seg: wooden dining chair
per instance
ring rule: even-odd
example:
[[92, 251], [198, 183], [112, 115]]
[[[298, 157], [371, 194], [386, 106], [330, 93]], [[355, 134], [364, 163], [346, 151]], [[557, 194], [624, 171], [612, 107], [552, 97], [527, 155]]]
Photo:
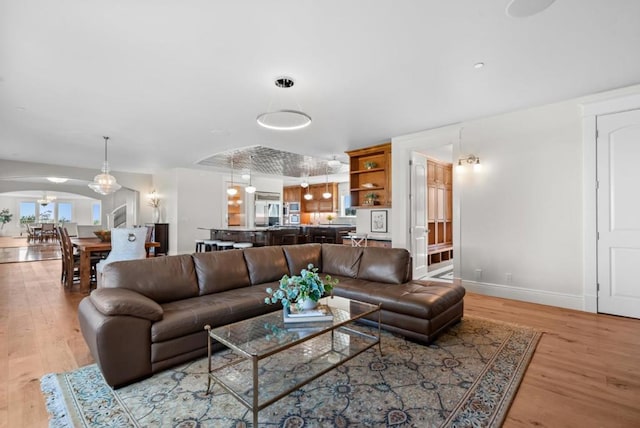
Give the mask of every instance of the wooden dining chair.
[[[74, 248], [71, 241], [68, 231], [65, 227], [57, 226], [57, 234], [60, 240], [62, 252], [62, 268], [61, 281], [65, 289], [71, 289], [73, 285], [79, 283], [80, 279], [80, 255], [74, 252]], [[91, 257], [90, 263], [91, 265], [91, 285], [95, 286], [97, 282], [96, 265], [102, 260], [101, 257], [96, 255]]]
[[47, 241], [51, 240], [55, 240], [55, 239], [57, 235], [55, 229], [55, 225], [52, 223], [43, 223], [42, 226], [40, 233], [40, 240], [41, 242], [45, 240]]

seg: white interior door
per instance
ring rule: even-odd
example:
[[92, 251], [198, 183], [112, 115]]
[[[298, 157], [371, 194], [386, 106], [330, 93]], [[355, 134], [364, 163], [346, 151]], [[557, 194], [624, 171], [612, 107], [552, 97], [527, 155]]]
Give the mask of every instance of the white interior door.
[[410, 187], [410, 217], [411, 243], [413, 267], [413, 278], [417, 279], [426, 275], [428, 270], [427, 255], [427, 246], [428, 242], [427, 235], [427, 193], [426, 182], [427, 162], [426, 157], [418, 153], [413, 152], [411, 158]]
[[598, 136], [597, 140], [598, 224], [598, 312], [640, 318], [640, 169], [637, 164], [640, 157], [640, 109], [627, 112], [598, 116], [597, 120]]

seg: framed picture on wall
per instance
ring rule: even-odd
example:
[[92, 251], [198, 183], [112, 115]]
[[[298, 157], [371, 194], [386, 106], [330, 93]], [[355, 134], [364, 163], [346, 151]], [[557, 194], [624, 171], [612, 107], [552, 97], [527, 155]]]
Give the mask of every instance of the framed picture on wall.
[[382, 233], [387, 233], [387, 210], [371, 210], [371, 232]]

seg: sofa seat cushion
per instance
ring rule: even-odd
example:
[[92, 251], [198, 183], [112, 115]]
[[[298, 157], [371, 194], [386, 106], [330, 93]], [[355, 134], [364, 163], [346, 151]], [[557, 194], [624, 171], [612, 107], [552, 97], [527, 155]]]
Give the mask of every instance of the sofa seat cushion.
[[384, 310], [425, 319], [433, 319], [464, 298], [465, 291], [462, 286], [455, 284], [447, 284], [429, 281], [414, 281], [402, 284], [390, 284], [371, 282], [358, 279], [343, 281], [333, 290], [335, 295], [374, 304], [381, 304]]
[[280, 309], [280, 305], [268, 305], [264, 303], [264, 299], [267, 295], [266, 290], [267, 286], [274, 287], [278, 286], [270, 282], [270, 284], [241, 288], [168, 303], [162, 305], [164, 315], [162, 320], [151, 324], [151, 343], [156, 343], [202, 331], [207, 324], [213, 328], [249, 318]]

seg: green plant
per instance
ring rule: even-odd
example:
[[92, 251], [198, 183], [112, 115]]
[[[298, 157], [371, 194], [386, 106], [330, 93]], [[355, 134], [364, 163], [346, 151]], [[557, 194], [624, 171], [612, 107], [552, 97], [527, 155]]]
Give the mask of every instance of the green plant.
[[365, 161], [364, 164], [365, 169], [372, 169], [377, 167], [377, 163], [373, 161]]
[[280, 301], [285, 308], [295, 304], [301, 310], [301, 304], [303, 300], [309, 299], [316, 302], [326, 293], [330, 293], [339, 281], [327, 275], [322, 280], [317, 272], [319, 270], [313, 264], [309, 264], [306, 269], [302, 269], [300, 275], [290, 277], [285, 274], [281, 279], [277, 291], [267, 287], [266, 292], [270, 295], [264, 299], [266, 304], [272, 304]]
[[0, 224], [0, 229], [4, 228], [4, 225], [12, 220], [12, 216], [14, 216], [10, 213], [9, 209], [5, 208], [0, 211], [0, 220], [1, 226]]
[[379, 196], [378, 194], [373, 192], [370, 192], [365, 194], [365, 199], [367, 199], [373, 201], [377, 200]]
[[34, 223], [36, 220], [36, 216], [34, 215], [26, 215], [20, 217], [20, 223], [23, 224], [30, 223]]

